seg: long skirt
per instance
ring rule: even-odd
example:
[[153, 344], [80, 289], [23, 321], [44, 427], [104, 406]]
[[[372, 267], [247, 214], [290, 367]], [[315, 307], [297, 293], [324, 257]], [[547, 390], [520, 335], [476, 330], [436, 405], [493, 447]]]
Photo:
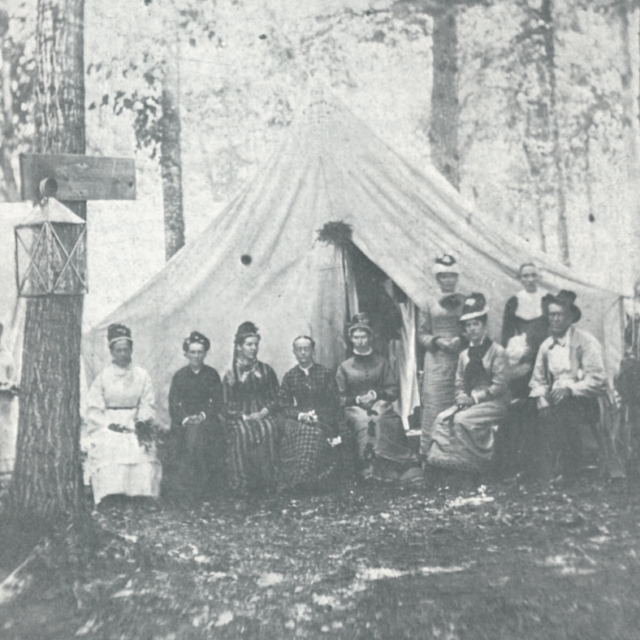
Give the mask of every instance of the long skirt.
[[436, 419], [441, 412], [452, 406], [455, 401], [455, 379], [458, 360], [458, 354], [452, 354], [440, 351], [430, 352], [425, 353], [422, 392], [422, 422], [420, 448], [420, 453], [426, 456], [431, 440], [432, 431]]
[[157, 498], [160, 494], [160, 488], [162, 477], [162, 467], [159, 461], [134, 464], [109, 464], [96, 469], [91, 476], [91, 483], [95, 505], [99, 504], [105, 496], [110, 495], [144, 496]]
[[364, 479], [373, 478], [384, 481], [417, 482], [422, 480], [422, 472], [416, 455], [411, 449], [400, 417], [389, 402], [380, 399], [368, 410], [355, 406], [345, 408], [345, 421], [354, 430], [358, 444], [358, 451], [362, 468], [361, 474]]
[[489, 401], [460, 410], [456, 407], [451, 407], [440, 414], [436, 419], [427, 456], [428, 463], [442, 467], [473, 472], [485, 470], [493, 458], [495, 434], [500, 423], [506, 416], [507, 410], [505, 403], [498, 401]]
[[270, 416], [265, 419], [249, 423], [240, 418], [230, 420], [227, 426], [227, 444], [229, 485], [233, 491], [244, 492], [248, 490], [266, 489], [275, 487], [277, 480], [277, 459], [278, 431], [277, 424]]
[[221, 487], [224, 475], [225, 445], [223, 430], [218, 421], [206, 421], [198, 425], [173, 425], [171, 432], [165, 458], [165, 488], [167, 494], [181, 498], [190, 497], [205, 497]]
[[293, 419], [288, 419], [284, 422], [283, 435], [280, 448], [280, 485], [284, 487], [294, 487], [314, 485], [319, 485], [329, 480], [337, 465], [333, 450], [328, 441], [330, 433], [328, 426], [317, 424], [306, 424]]

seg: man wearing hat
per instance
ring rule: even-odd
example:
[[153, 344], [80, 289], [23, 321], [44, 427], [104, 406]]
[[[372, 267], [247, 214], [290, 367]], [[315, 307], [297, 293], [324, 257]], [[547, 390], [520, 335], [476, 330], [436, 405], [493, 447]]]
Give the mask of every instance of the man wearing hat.
[[543, 308], [548, 321], [550, 335], [542, 344], [538, 353], [530, 386], [530, 397], [537, 399], [537, 404], [542, 442], [542, 471], [544, 475], [561, 474], [571, 477], [578, 473], [582, 465], [582, 439], [587, 433], [582, 430], [587, 425], [593, 428], [599, 418], [599, 399], [606, 394], [606, 374], [604, 366], [602, 348], [597, 339], [589, 333], [573, 326], [581, 317], [581, 311], [575, 303], [576, 293], [562, 289], [556, 296], [549, 294], [543, 298]]
[[219, 417], [222, 405], [222, 386], [220, 377], [217, 370], [203, 363], [210, 348], [209, 338], [194, 330], [183, 342], [183, 352], [189, 364], [174, 373], [169, 394], [169, 407], [172, 423], [171, 430], [174, 460], [173, 471], [179, 477], [174, 477], [173, 482], [195, 495], [206, 495], [221, 478], [224, 457], [223, 442]]

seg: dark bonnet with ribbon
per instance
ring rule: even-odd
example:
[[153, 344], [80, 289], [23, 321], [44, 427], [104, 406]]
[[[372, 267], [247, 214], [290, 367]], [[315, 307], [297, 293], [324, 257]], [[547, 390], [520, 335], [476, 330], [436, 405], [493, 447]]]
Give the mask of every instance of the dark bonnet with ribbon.
[[188, 338], [185, 339], [183, 343], [183, 349], [186, 353], [192, 344], [200, 344], [204, 347], [205, 351], [209, 351], [210, 347], [210, 340], [205, 336], [201, 333], [197, 331], [192, 331]]

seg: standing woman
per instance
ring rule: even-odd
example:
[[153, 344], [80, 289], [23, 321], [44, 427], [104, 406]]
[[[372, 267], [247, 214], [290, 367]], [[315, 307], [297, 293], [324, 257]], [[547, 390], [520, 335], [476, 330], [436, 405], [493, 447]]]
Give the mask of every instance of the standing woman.
[[10, 352], [2, 346], [3, 326], [0, 322], [0, 488], [11, 479], [15, 455], [17, 418], [14, 398], [17, 394], [17, 387], [14, 381], [14, 363]]
[[538, 286], [539, 278], [539, 271], [534, 263], [525, 263], [520, 266], [519, 273], [519, 278], [523, 286], [521, 290], [507, 301], [504, 312], [502, 330], [502, 345], [507, 351], [512, 369], [512, 380], [510, 384], [511, 391], [514, 398], [527, 398], [529, 394], [529, 382], [532, 376], [533, 368], [539, 348], [548, 335], [548, 323], [542, 307], [542, 299], [546, 293]]
[[131, 496], [159, 497], [162, 471], [152, 433], [155, 427], [155, 398], [149, 374], [143, 369], [132, 365], [132, 355], [133, 343], [130, 329], [122, 324], [113, 324], [108, 327], [107, 335], [112, 361], [95, 379], [88, 394], [86, 418], [89, 440], [86, 476], [88, 476], [96, 505], [106, 496], [120, 494]]
[[277, 430], [275, 415], [278, 404], [279, 384], [275, 373], [269, 365], [258, 360], [260, 337], [257, 327], [251, 322], [244, 322], [239, 326], [234, 339], [233, 367], [225, 376], [223, 383], [224, 413], [229, 444], [229, 480], [231, 489], [242, 494], [252, 489], [274, 488], [277, 480], [276, 472]]
[[508, 386], [509, 374], [507, 357], [504, 349], [489, 338], [487, 334], [488, 310], [484, 295], [474, 292], [465, 302], [461, 320], [470, 346], [459, 355], [455, 384], [456, 396], [453, 406], [441, 413], [435, 423], [427, 459], [428, 465], [474, 474], [486, 470], [493, 456], [496, 429], [506, 415], [509, 398]]
[[352, 343], [354, 355], [338, 367], [336, 378], [346, 425], [355, 432], [362, 469], [362, 478], [367, 479], [374, 478], [380, 480], [407, 482], [422, 482], [422, 473], [416, 456], [410, 448], [400, 416], [394, 410], [392, 404], [399, 396], [398, 376], [386, 359], [372, 350], [373, 331], [367, 314], [361, 313], [355, 316], [349, 329], [349, 337]]
[[462, 327], [459, 321], [461, 315], [465, 297], [456, 291], [459, 274], [458, 264], [453, 256], [446, 254], [435, 260], [434, 273], [441, 293], [440, 297], [429, 297], [427, 304], [420, 312], [418, 334], [418, 340], [426, 350], [423, 369], [422, 402], [422, 428], [420, 450], [422, 456], [426, 456], [430, 441], [433, 425], [438, 414], [454, 403], [455, 395], [455, 379], [458, 356], [463, 347], [462, 334]]

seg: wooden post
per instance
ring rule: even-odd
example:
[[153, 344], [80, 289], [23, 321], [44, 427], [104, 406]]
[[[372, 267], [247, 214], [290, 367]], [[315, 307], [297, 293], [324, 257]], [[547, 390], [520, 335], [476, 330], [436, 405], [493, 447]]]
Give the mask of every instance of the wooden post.
[[[80, 413], [79, 409], [80, 369], [80, 350], [83, 304], [82, 296], [52, 296], [27, 300], [24, 342], [16, 465], [9, 495], [11, 515], [19, 521], [49, 526], [67, 516], [76, 514], [80, 510], [82, 485], [79, 458]], [[85, 154], [85, 108], [83, 43], [84, 0], [38, 0], [36, 68], [36, 146], [40, 153]], [[86, 220], [86, 201], [63, 203], [79, 216]]]

